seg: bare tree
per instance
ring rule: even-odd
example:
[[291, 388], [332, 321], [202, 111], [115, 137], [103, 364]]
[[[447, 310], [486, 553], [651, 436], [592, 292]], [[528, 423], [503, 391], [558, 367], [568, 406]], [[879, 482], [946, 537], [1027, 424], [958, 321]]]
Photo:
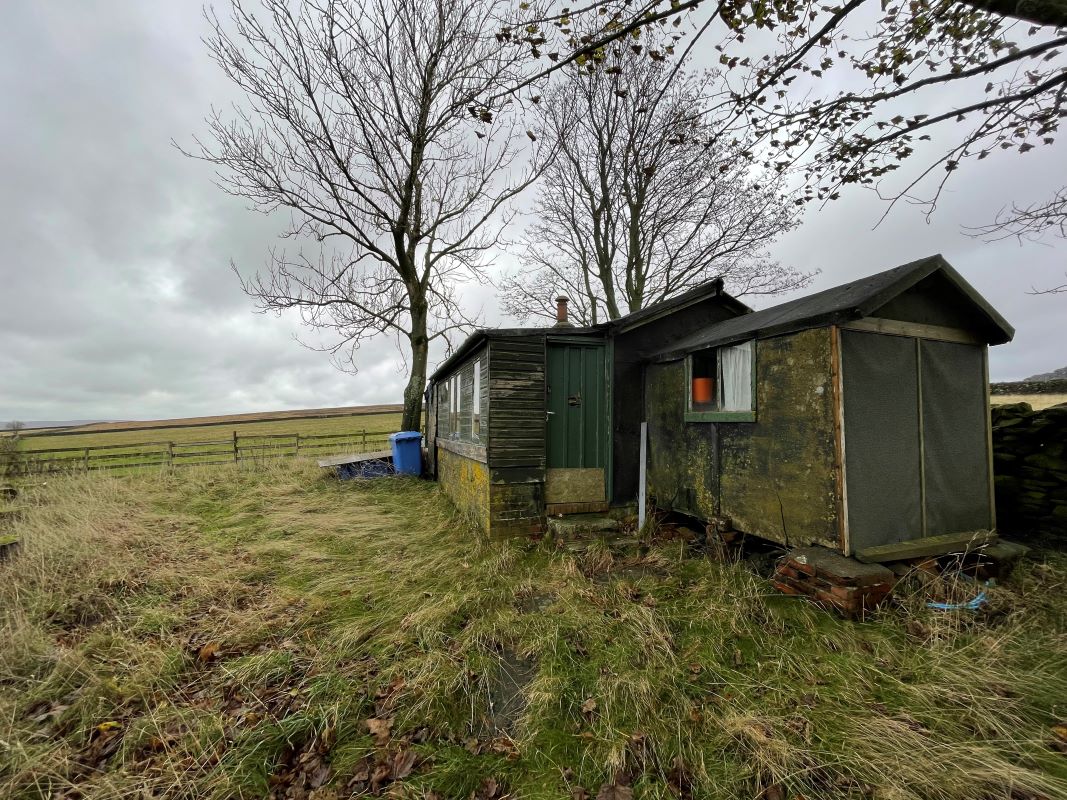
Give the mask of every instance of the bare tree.
[[[526, 230], [522, 270], [507, 277], [502, 286], [504, 309], [520, 318], [553, 315], [553, 296], [564, 290], [574, 302], [572, 314], [585, 325], [618, 317], [680, 293], [713, 277], [723, 277], [734, 294], [773, 294], [807, 285], [811, 277], [768, 260], [764, 248], [794, 225], [795, 205], [783, 194], [781, 177], [756, 170], [738, 154], [742, 146], [714, 140], [714, 124], [705, 113], [718, 81], [714, 74], [680, 70], [671, 81], [672, 66], [645, 58], [630, 48], [612, 48], [605, 53], [597, 70], [569, 67], [538, 104], [541, 129], [557, 154], [546, 170], [535, 207], [536, 221]], [[657, 47], [657, 39], [647, 35], [641, 47]]]
[[471, 106], [471, 99], [518, 78], [517, 51], [495, 40], [492, 20], [500, 14], [500, 0], [430, 0], [424, 3], [378, 0], [358, 4], [336, 0], [261, 0], [262, 16], [249, 10], [241, 0], [233, 0], [228, 22], [207, 11], [211, 34], [206, 41], [214, 59], [247, 97], [247, 106], [225, 114], [215, 109], [208, 120], [213, 142], [198, 141], [191, 155], [217, 165], [221, 187], [265, 212], [289, 210], [292, 221], [285, 237], [315, 243], [314, 253], [273, 251], [265, 270], [242, 278], [242, 286], [263, 312], [296, 309], [307, 326], [328, 330], [333, 340], [325, 349], [353, 368], [356, 349], [367, 337], [393, 335], [411, 370], [404, 396], [403, 428], [419, 427], [429, 343], [471, 326], [454, 298], [456, 282], [479, 277], [487, 250], [493, 247], [509, 216], [506, 203], [531, 182], [535, 172], [517, 162], [522, 131], [508, 115]]
[[[642, 48], [641, 36], [654, 29], [670, 31], [668, 45], [642, 49], [649, 60], [679, 63], [697, 44], [716, 55], [733, 86], [716, 107], [731, 113], [721, 116], [716, 138], [746, 138], [754, 143], [745, 156], [777, 170], [801, 169], [808, 190], [798, 203], [836, 199], [848, 183], [875, 188], [892, 203], [904, 199], [933, 212], [946, 181], [966, 163], [974, 164], [1001, 150], [1022, 153], [1053, 143], [1067, 109], [1067, 0], [1008, 2], [988, 0], [848, 0], [827, 4], [785, 0], [752, 3], [738, 0], [592, 0], [573, 9], [563, 8], [548, 14], [524, 4], [500, 26], [503, 41], [521, 41], [543, 67], [524, 80], [498, 91], [489, 101], [539, 82], [571, 63], [591, 70], [602, 69], [610, 47]], [[1027, 237], [1061, 230], [1063, 210], [1060, 191], [1050, 202], [1016, 204], [993, 224], [994, 229], [1021, 232]], [[894, 185], [887, 177], [909, 159], [921, 162], [918, 170]], [[944, 132], [941, 146], [924, 145], [938, 129]]]

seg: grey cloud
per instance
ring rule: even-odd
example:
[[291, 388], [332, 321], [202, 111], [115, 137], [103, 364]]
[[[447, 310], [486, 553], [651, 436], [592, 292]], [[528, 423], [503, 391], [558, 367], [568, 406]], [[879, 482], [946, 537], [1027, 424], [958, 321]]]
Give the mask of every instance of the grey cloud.
[[[165, 3], [58, 1], [10, 4], [0, 36], [0, 242], [0, 419], [141, 418], [396, 401], [405, 383], [391, 339], [377, 340], [360, 350], [358, 375], [336, 372], [326, 355], [303, 349], [292, 336], [315, 339], [292, 318], [255, 314], [228, 266], [232, 258], [246, 274], [261, 266], [284, 221], [254, 213], [213, 186], [211, 168], [183, 157], [170, 140], [189, 144], [212, 105], [223, 106], [234, 100], [233, 90], [203, 50], [201, 0]], [[942, 252], [1017, 326], [1016, 342], [993, 350], [993, 378], [1015, 378], [1067, 364], [1063, 326], [1066, 297], [1028, 297], [1029, 286], [1063, 283], [1065, 245], [983, 244], [960, 235], [960, 224], [986, 221], [1011, 199], [1039, 196], [1063, 176], [1062, 159], [1049, 151], [996, 159], [989, 170], [959, 174], [929, 225], [914, 209], [903, 207], [872, 231], [884, 205], [871, 193], [855, 190], [825, 209], [809, 211], [805, 225], [776, 245], [775, 256], [804, 269], [822, 269], [816, 289], [934, 252]], [[470, 310], [482, 309], [486, 324], [503, 323], [492, 286], [473, 281], [457, 288]], [[506, 249], [497, 260], [496, 273], [516, 264]], [[436, 345], [430, 363], [443, 357], [443, 345]]]

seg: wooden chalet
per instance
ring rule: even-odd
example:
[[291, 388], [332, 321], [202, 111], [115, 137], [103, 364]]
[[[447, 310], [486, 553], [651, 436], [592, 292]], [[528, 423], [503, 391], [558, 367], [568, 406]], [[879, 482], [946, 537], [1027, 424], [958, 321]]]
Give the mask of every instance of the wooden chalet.
[[489, 533], [518, 534], [542, 529], [547, 515], [578, 513], [634, 504], [639, 492], [641, 422], [647, 422], [647, 494], [655, 505], [707, 521], [729, 519], [734, 529], [789, 546], [820, 544], [847, 555], [869, 547], [994, 526], [988, 394], [987, 346], [1011, 341], [1013, 329], [941, 256], [934, 256], [757, 312], [725, 293], [719, 280], [612, 322], [584, 328], [570, 327], [564, 318], [554, 327], [482, 330], [472, 335], [429, 379], [426, 439], [431, 471], [447, 493]]

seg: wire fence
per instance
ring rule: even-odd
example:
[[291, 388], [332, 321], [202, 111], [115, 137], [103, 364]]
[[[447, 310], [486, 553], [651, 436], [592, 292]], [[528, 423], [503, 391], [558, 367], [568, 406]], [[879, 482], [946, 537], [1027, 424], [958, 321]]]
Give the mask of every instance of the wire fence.
[[15, 450], [7, 453], [6, 473], [13, 476], [77, 471], [110, 470], [138, 470], [155, 468], [236, 464], [280, 458], [303, 456], [313, 457], [346, 453], [365, 453], [388, 449], [390, 434], [365, 430], [350, 433], [313, 435], [284, 434], [240, 436], [236, 431], [229, 438], [198, 441], [157, 441], [84, 447], [65, 447]]

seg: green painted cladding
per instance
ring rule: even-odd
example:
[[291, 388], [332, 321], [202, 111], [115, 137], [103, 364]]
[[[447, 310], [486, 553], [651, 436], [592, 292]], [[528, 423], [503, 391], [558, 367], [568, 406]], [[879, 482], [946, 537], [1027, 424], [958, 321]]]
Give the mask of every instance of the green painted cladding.
[[706, 520], [717, 515], [729, 516], [738, 530], [790, 546], [812, 544], [839, 547], [832, 376], [831, 329], [821, 328], [759, 341], [756, 347], [756, 421], [731, 423], [684, 422], [687, 391], [685, 361], [649, 365], [645, 385], [649, 431], [649, 491], [659, 505], [682, 511]]
[[547, 356], [547, 379], [548, 441], [547, 462], [548, 468], [594, 468], [607, 466], [607, 406], [605, 348], [603, 343], [578, 344], [549, 342]]

